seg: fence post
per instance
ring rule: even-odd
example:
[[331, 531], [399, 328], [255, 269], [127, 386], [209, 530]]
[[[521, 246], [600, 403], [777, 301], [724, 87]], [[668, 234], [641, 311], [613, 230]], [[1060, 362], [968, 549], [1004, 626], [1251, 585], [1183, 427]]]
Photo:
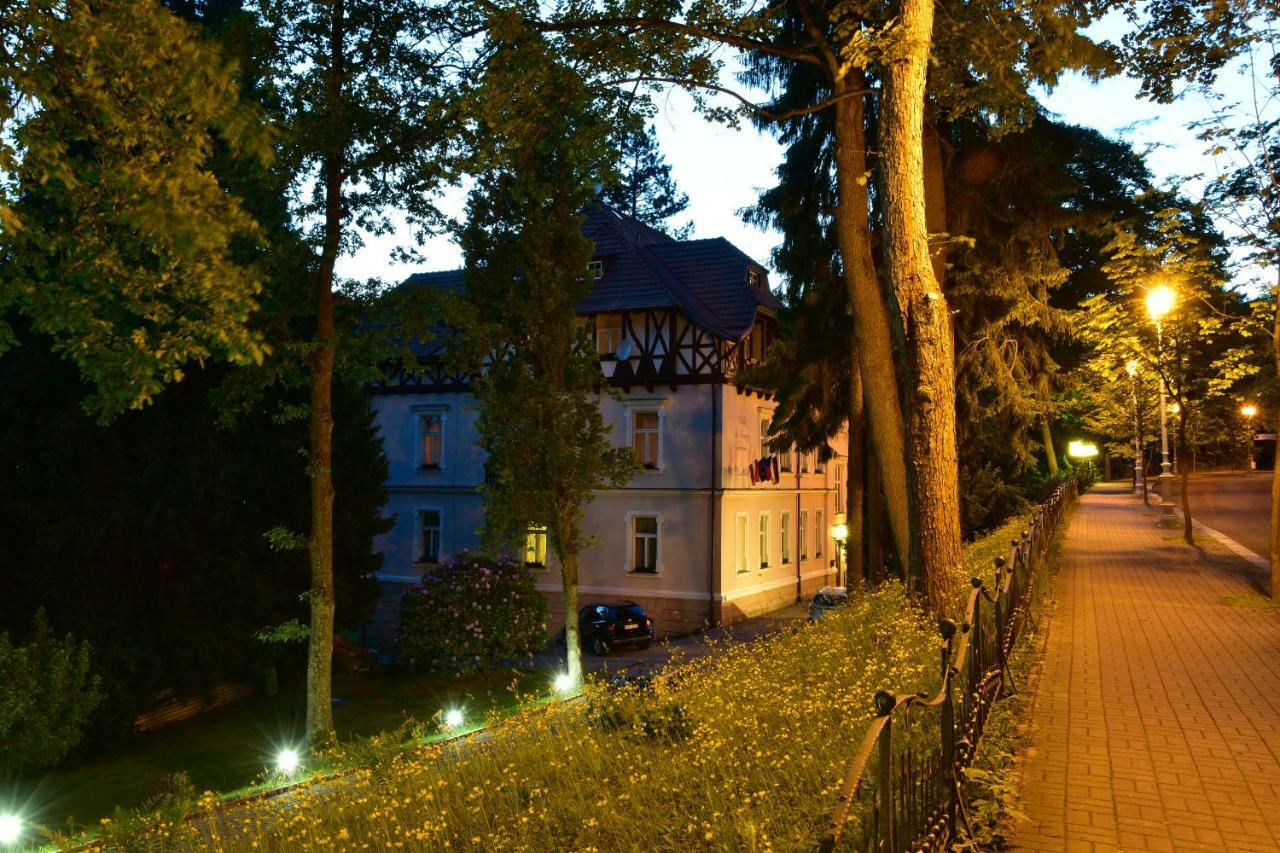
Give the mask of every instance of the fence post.
[[888, 691], [883, 690], [876, 692], [874, 700], [878, 715], [887, 718], [879, 736], [879, 808], [877, 812], [877, 837], [879, 849], [897, 853], [896, 836], [896, 820], [894, 798], [892, 756], [892, 713], [896, 705], [896, 697]]
[[940, 708], [940, 717], [943, 779], [948, 787], [950, 802], [948, 818], [950, 831], [954, 835], [955, 827], [955, 820], [958, 809], [958, 787], [954, 771], [955, 733], [955, 721], [952, 685], [952, 680], [955, 670], [951, 662], [954, 638], [957, 631], [957, 624], [949, 619], [944, 618], [939, 621], [939, 630], [944, 642], [942, 663], [943, 693], [943, 701]]

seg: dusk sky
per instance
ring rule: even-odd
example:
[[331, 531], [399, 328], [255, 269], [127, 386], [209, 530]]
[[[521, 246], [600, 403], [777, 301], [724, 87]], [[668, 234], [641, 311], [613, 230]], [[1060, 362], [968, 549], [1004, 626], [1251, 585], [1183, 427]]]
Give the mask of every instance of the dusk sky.
[[[694, 222], [696, 238], [723, 236], [761, 262], [769, 265], [771, 249], [779, 242], [778, 234], [745, 224], [738, 212], [756, 201], [760, 189], [773, 185], [773, 171], [782, 158], [782, 147], [744, 122], [737, 130], [707, 121], [695, 113], [689, 95], [673, 89], [657, 99], [659, 110], [655, 121], [664, 153], [679, 186], [690, 197], [690, 207], [675, 223]], [[1064, 121], [1096, 128], [1112, 137], [1123, 138], [1149, 153], [1149, 162], [1159, 181], [1179, 184], [1187, 176], [1213, 173], [1215, 165], [1189, 124], [1209, 115], [1210, 104], [1201, 93], [1189, 93], [1173, 104], [1161, 105], [1139, 98], [1137, 81], [1115, 77], [1096, 84], [1076, 75], [1041, 99], [1048, 110]], [[455, 268], [461, 265], [460, 249], [445, 237], [430, 242], [425, 265], [394, 264], [390, 258], [392, 247], [408, 242], [408, 231], [373, 240], [357, 255], [343, 259], [339, 269], [341, 275], [363, 279], [375, 276], [396, 283], [414, 271]], [[1246, 100], [1252, 95], [1246, 77], [1234, 72], [1224, 75], [1219, 88], [1225, 103]], [[1258, 277], [1247, 270], [1236, 276], [1239, 284], [1250, 284]], [[1196, 181], [1184, 187], [1190, 198], [1198, 198], [1201, 186]], [[1103, 30], [1115, 39], [1122, 30], [1110, 25]], [[461, 192], [452, 194], [453, 207], [460, 211]]]

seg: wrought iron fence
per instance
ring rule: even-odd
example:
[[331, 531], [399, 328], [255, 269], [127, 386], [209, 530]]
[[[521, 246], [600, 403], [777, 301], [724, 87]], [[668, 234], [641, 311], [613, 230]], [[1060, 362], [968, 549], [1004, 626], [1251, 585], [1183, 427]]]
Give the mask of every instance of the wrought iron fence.
[[1006, 663], [1026, 625], [1035, 581], [1064, 514], [1084, 483], [1069, 479], [1056, 487], [1018, 539], [1012, 541], [1008, 557], [996, 557], [994, 581], [990, 588], [979, 578], [972, 579], [963, 623], [941, 619], [941, 685], [934, 696], [880, 691], [873, 696], [876, 715], [850, 763], [820, 849], [831, 850], [837, 847], [881, 853], [945, 850], [969, 820], [962, 794], [963, 771], [972, 761], [993, 703], [1013, 687]]

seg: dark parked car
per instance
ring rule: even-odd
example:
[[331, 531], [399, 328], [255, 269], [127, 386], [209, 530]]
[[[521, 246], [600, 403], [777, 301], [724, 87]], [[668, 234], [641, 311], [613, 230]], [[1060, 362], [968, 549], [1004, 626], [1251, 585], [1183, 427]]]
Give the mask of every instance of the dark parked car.
[[580, 610], [579, 621], [583, 646], [598, 655], [605, 655], [612, 649], [628, 646], [647, 648], [653, 642], [655, 634], [654, 621], [639, 604], [628, 602], [587, 605]]
[[849, 599], [847, 588], [843, 587], [823, 587], [815, 596], [810, 605], [808, 616], [808, 621], [812, 623], [822, 619], [825, 613], [847, 603]]

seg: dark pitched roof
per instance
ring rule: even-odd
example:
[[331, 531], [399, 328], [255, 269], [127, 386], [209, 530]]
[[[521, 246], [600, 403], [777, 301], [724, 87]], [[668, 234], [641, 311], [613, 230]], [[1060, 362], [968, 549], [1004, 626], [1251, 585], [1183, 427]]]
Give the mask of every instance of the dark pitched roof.
[[[679, 241], [607, 206], [600, 205], [587, 209], [583, 232], [595, 242], [595, 257], [603, 262], [605, 276], [595, 281], [590, 295], [576, 307], [580, 314], [591, 314], [664, 308], [681, 308], [698, 324], [721, 337], [737, 340], [749, 333], [758, 309], [771, 313], [782, 308], [778, 300], [768, 289], [764, 268], [723, 238]], [[410, 277], [404, 284], [462, 289], [462, 270], [422, 273]], [[762, 286], [753, 288], [748, 279], [748, 269], [757, 269]]]

